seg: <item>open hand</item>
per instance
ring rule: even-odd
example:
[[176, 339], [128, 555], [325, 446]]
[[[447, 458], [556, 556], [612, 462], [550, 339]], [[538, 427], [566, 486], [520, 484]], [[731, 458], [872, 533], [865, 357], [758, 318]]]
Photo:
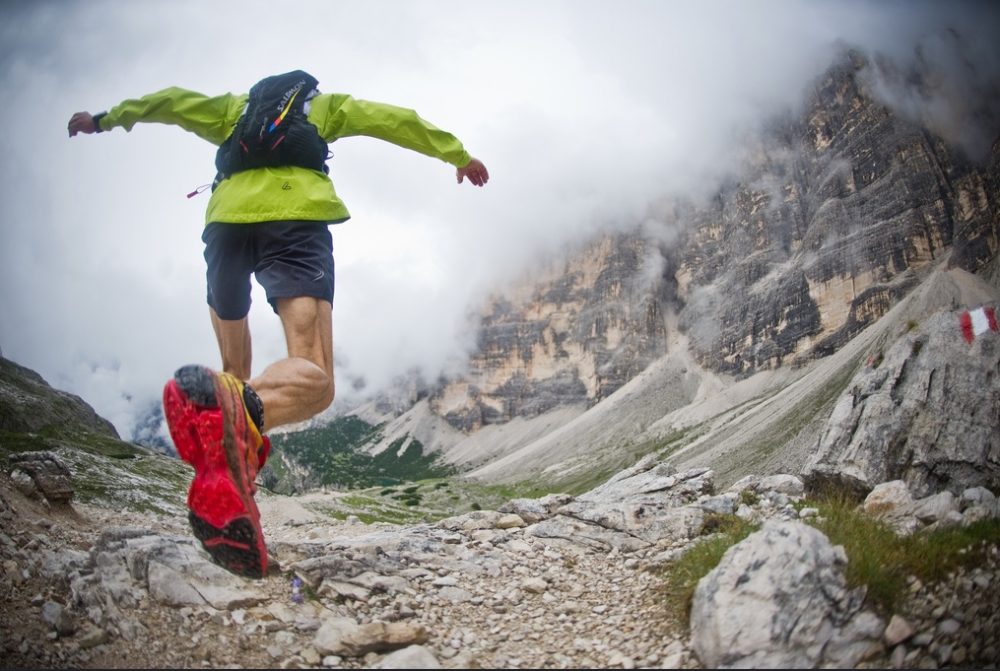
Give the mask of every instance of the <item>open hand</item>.
[[489, 179], [489, 174], [484, 164], [477, 159], [472, 158], [466, 166], [457, 169], [456, 174], [458, 183], [462, 183], [463, 179], [467, 177], [472, 184], [480, 187], [486, 184]]

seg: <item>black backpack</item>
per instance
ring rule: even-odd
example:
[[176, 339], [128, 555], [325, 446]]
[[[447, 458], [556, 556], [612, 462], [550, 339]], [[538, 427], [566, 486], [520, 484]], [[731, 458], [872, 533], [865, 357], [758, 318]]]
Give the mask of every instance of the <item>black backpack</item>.
[[215, 163], [218, 172], [212, 190], [224, 179], [237, 172], [255, 168], [293, 165], [328, 172], [326, 161], [329, 156], [328, 147], [315, 126], [307, 120], [304, 105], [318, 85], [318, 80], [300, 69], [283, 74], [271, 76], [261, 80], [251, 88], [246, 108], [230, 135], [218, 149]]

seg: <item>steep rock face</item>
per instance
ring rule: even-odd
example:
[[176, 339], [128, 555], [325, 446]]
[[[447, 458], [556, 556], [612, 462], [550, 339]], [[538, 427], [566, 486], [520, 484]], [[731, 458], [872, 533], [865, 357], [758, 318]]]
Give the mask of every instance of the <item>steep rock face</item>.
[[902, 479], [917, 496], [947, 489], [958, 495], [968, 487], [985, 486], [996, 489], [1000, 483], [1000, 335], [988, 330], [969, 344], [962, 336], [959, 313], [948, 311], [938, 313], [901, 337], [883, 354], [876, 354], [855, 377], [839, 400], [804, 472], [811, 487], [832, 483], [850, 486], [864, 494], [879, 482]]
[[[737, 176], [722, 185], [710, 202], [664, 202], [658, 215], [627, 231], [605, 235], [491, 302], [481, 319], [478, 350], [472, 355], [468, 373], [429, 390], [429, 408], [465, 433], [520, 417], [531, 418], [558, 407], [590, 407], [607, 397], [668, 351], [672, 336], [681, 331], [695, 363], [711, 373], [743, 379], [759, 372], [798, 365], [834, 354], [906, 297], [944, 262], [966, 271], [995, 276], [1000, 236], [1000, 140], [972, 160], [914, 116], [904, 116], [884, 100], [887, 78], [918, 91], [930, 80], [927, 72], [895, 72], [890, 65], [847, 53], [809, 91], [799, 113], [775, 120], [745, 148], [746, 161]], [[983, 116], [987, 135], [998, 136], [1000, 119]]]
[[470, 432], [490, 423], [505, 422], [517, 416], [535, 416], [558, 406], [596, 402], [613, 392], [666, 351], [665, 322], [658, 289], [661, 279], [662, 256], [650, 242], [635, 236], [622, 235], [603, 238], [573, 258], [550, 269], [543, 279], [533, 276], [532, 281], [505, 296], [495, 298], [488, 307], [481, 326], [478, 351], [471, 357], [469, 375], [447, 384], [432, 396], [431, 407], [455, 426]]
[[829, 71], [816, 87], [801, 118], [775, 123], [754, 151], [749, 171], [739, 183], [724, 187], [710, 207], [694, 213], [677, 274], [680, 296], [686, 303], [681, 325], [692, 333], [696, 358], [708, 368], [735, 374], [747, 374], [800, 359], [828, 355], [883, 314], [917, 282], [919, 272], [953, 247], [952, 263], [974, 273], [998, 253], [997, 151], [988, 165], [976, 167], [921, 126], [897, 116], [874, 95], [873, 77], [885, 75], [873, 65], [854, 55]]

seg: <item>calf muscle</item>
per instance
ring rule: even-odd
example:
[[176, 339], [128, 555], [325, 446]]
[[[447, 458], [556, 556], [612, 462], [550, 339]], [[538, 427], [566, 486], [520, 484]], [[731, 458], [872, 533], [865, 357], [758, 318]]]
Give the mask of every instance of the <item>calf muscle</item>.
[[335, 394], [332, 342], [332, 306], [328, 301], [307, 297], [279, 299], [277, 306], [286, 337], [288, 357], [272, 364], [250, 383], [263, 402], [266, 428], [271, 429], [281, 425], [305, 420], [326, 409], [333, 401]]

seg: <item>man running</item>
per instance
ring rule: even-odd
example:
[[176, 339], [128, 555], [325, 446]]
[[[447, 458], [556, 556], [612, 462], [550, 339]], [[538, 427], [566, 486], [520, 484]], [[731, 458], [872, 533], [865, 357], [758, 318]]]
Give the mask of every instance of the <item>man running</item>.
[[[221, 372], [198, 364], [181, 367], [165, 385], [163, 396], [165, 416], [179, 456], [194, 467], [195, 473], [188, 495], [189, 518], [195, 535], [216, 562], [237, 574], [260, 578], [267, 572], [267, 554], [254, 499], [256, 474], [267, 458], [270, 444], [263, 431], [312, 417], [330, 406], [335, 396], [332, 329], [334, 270], [330, 225], [346, 221], [350, 216], [326, 172], [327, 144], [343, 137], [363, 135], [380, 139], [455, 165], [457, 180], [482, 187], [490, 178], [484, 164], [467, 153], [459, 139], [422, 119], [412, 110], [337, 94], [319, 94], [316, 80], [300, 70], [263, 79], [247, 93], [212, 96], [174, 87], [123, 102], [103, 113], [77, 112], [67, 124], [70, 137], [122, 128], [129, 132], [137, 122], [174, 124], [220, 147], [215, 161], [218, 173], [208, 205], [203, 236], [207, 269], [207, 301], [222, 360]], [[288, 356], [268, 366], [251, 380], [252, 349], [248, 318], [253, 273], [283, 325]], [[271, 114], [262, 123], [257, 116]]]

